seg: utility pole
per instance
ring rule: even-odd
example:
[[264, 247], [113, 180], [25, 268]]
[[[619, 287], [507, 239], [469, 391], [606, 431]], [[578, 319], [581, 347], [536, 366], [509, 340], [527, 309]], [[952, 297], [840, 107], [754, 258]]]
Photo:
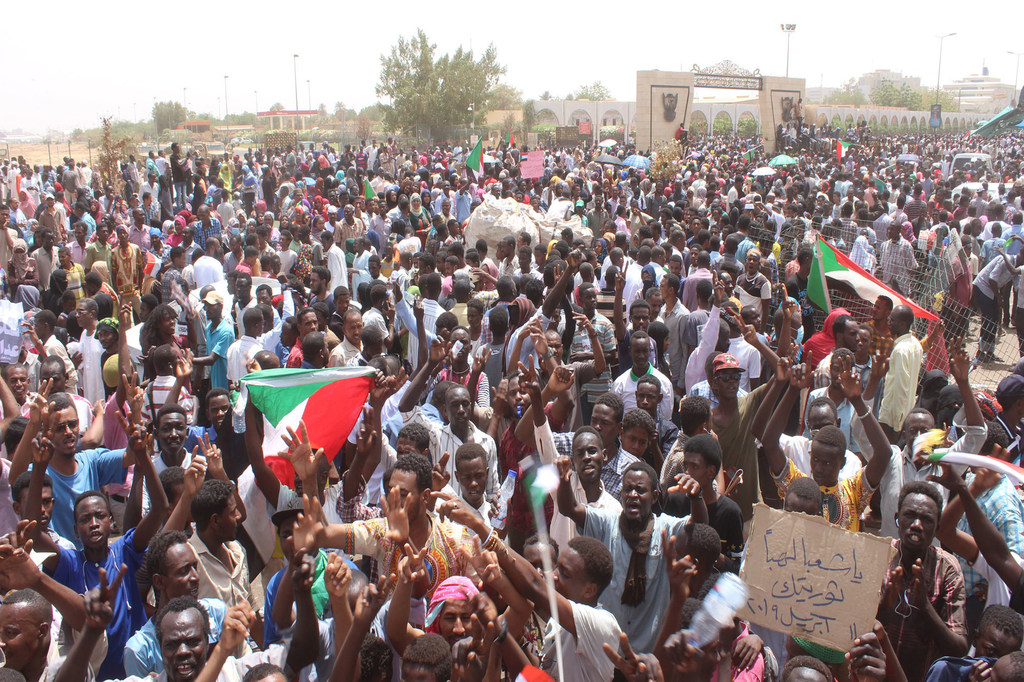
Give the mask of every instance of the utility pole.
[[[298, 91], [297, 78], [297, 60], [299, 56], [298, 54], [293, 54], [293, 73], [294, 81], [295, 103], [295, 108], [297, 112], [299, 109]], [[299, 118], [298, 114], [296, 114], [296, 121], [297, 123], [301, 121]]]
[[790, 50], [790, 39], [792, 34], [795, 30], [796, 26], [795, 24], [781, 24], [780, 26], [782, 31], [786, 34], [787, 39], [786, 62], [786, 77], [789, 78]]
[[224, 77], [224, 116], [226, 120], [228, 113], [228, 77], [226, 74]]
[[942, 58], [943, 42], [945, 38], [951, 37], [956, 35], [956, 31], [939, 37], [939, 48], [938, 67], [936, 91], [935, 104], [939, 104], [939, 94], [941, 79], [941, 68]]

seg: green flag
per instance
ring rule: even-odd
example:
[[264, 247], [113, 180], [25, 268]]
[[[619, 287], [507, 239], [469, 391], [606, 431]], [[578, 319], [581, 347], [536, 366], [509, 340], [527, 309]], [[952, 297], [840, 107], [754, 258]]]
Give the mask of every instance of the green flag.
[[814, 246], [814, 257], [807, 282], [807, 298], [821, 309], [828, 313], [832, 310], [831, 300], [825, 274], [829, 269], [823, 261], [823, 253], [824, 249], [820, 244], [824, 242], [819, 238], [819, 243]]
[[478, 173], [482, 170], [482, 138], [480, 138], [466, 160], [466, 166]]
[[364, 179], [363, 188], [363, 198], [370, 199], [378, 197], [376, 193], [373, 189], [368, 180]]
[[753, 148], [743, 153], [742, 156], [745, 159], [749, 161], [753, 161], [757, 148]]

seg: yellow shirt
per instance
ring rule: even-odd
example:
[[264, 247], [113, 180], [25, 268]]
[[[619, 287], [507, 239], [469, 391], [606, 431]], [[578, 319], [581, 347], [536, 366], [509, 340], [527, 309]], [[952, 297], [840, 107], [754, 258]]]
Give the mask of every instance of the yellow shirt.
[[[819, 486], [822, 493], [823, 516], [831, 523], [853, 532], [859, 532], [860, 516], [868, 504], [873, 490], [864, 477], [864, 468], [860, 468], [853, 476], [840, 480], [836, 486]], [[790, 485], [799, 478], [807, 477], [796, 466], [791, 459], [787, 459], [787, 466], [779, 476], [773, 476], [781, 497], [785, 498]]]

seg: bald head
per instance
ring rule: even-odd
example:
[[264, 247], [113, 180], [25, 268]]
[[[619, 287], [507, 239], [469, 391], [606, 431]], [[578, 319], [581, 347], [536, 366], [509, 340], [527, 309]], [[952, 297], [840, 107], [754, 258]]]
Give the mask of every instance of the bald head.
[[907, 333], [910, 329], [914, 320], [914, 314], [911, 308], [906, 305], [899, 305], [894, 308], [890, 314], [889, 321], [889, 325], [893, 335], [897, 337]]

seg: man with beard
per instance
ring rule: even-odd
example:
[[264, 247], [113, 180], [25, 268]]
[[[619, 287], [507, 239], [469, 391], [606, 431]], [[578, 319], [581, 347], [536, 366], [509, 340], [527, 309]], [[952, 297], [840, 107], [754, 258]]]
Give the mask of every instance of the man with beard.
[[559, 511], [573, 520], [582, 535], [596, 539], [611, 550], [614, 568], [611, 582], [603, 591], [599, 600], [615, 618], [637, 653], [653, 651], [664, 617], [664, 608], [670, 598], [668, 573], [663, 567], [664, 539], [676, 535], [683, 526], [691, 521], [707, 523], [707, 510], [696, 484], [685, 490], [691, 501], [691, 516], [684, 519], [653, 513], [659, 494], [658, 475], [646, 462], [633, 462], [624, 471], [621, 495], [622, 511], [617, 513], [614, 509], [589, 507], [577, 501], [567, 475], [561, 478], [557, 496]]
[[[196, 597], [199, 589], [198, 560], [186, 534], [178, 529], [160, 532], [151, 542], [145, 560], [145, 571], [150, 577], [156, 599], [155, 607], [158, 614], [169, 602], [179, 597]], [[155, 617], [150, 620], [129, 639], [125, 647], [124, 662], [126, 674], [130, 676], [144, 677], [152, 673], [159, 674], [164, 672], [164, 662], [156, 632], [156, 622]], [[198, 599], [208, 615], [210, 645], [220, 639], [227, 608], [223, 602], [214, 598]]]

